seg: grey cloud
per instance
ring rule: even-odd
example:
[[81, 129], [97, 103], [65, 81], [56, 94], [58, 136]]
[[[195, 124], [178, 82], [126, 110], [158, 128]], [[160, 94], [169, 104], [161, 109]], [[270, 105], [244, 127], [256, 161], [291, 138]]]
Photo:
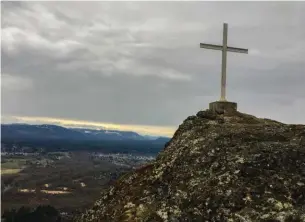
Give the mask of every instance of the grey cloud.
[[304, 74], [305, 66], [304, 56], [305, 48], [305, 17], [303, 13], [305, 4], [300, 2], [152, 2], [25, 2], [18, 3], [2, 2], [2, 80], [2, 114], [7, 115], [47, 116], [58, 118], [68, 118], [91, 121], [111, 122], [121, 124], [170, 125], [176, 126], [187, 116], [207, 107], [209, 102], [219, 98], [221, 52], [199, 49], [199, 42], [221, 44], [223, 21], [229, 22], [229, 45], [250, 48], [250, 55], [228, 54], [228, 98], [238, 102], [241, 110], [257, 115], [273, 117], [286, 122], [304, 122], [305, 100]]

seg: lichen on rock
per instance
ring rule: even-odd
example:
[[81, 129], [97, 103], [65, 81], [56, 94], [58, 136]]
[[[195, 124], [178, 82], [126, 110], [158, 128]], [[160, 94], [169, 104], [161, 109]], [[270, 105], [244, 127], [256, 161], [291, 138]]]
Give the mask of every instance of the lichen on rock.
[[170, 141], [152, 164], [142, 169], [128, 174], [118, 180], [114, 186], [105, 191], [93, 207], [77, 218], [78, 221], [148, 221], [236, 221], [271, 221], [296, 222], [305, 221], [305, 125], [290, 125], [267, 119], [261, 119], [244, 113], [234, 112], [219, 114], [206, 110], [189, 117], [181, 124]]

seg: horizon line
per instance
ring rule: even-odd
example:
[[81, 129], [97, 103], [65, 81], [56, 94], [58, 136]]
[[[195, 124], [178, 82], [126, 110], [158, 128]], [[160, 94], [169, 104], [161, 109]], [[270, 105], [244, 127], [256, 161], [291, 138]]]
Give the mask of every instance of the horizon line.
[[83, 120], [68, 119], [62, 118], [35, 116], [1, 116], [1, 124], [14, 124], [18, 123], [33, 124], [52, 124], [62, 126], [68, 128], [87, 128], [98, 129], [103, 128], [107, 130], [132, 131], [144, 135], [159, 136], [163, 136], [172, 137], [177, 127], [165, 126], [144, 125], [132, 124], [118, 124], [106, 122], [89, 121]]

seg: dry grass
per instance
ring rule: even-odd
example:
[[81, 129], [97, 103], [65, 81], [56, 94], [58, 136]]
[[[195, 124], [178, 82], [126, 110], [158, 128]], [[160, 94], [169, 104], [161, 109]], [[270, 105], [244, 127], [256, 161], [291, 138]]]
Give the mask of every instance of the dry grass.
[[34, 193], [37, 192], [33, 189], [18, 189], [19, 192], [26, 193]]
[[50, 194], [67, 194], [72, 193], [68, 191], [54, 190], [40, 190], [40, 192]]
[[[71, 192], [64, 190], [40, 190], [41, 193], [52, 194], [67, 194], [71, 193]], [[34, 189], [19, 189], [18, 191], [22, 193], [36, 193], [36, 190]]]
[[22, 169], [1, 169], [1, 175], [7, 175], [19, 173]]

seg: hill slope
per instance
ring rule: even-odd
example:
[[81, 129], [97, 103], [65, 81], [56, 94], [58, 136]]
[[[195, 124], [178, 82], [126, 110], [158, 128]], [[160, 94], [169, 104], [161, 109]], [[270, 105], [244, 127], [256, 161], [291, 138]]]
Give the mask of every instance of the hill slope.
[[219, 114], [207, 110], [198, 112], [196, 116], [190, 116], [181, 124], [171, 140], [157, 158], [154, 163], [122, 177], [106, 192], [100, 198], [91, 209], [76, 219], [80, 221], [204, 221], [305, 221], [305, 125], [288, 125], [266, 119], [261, 119], [238, 112]]

